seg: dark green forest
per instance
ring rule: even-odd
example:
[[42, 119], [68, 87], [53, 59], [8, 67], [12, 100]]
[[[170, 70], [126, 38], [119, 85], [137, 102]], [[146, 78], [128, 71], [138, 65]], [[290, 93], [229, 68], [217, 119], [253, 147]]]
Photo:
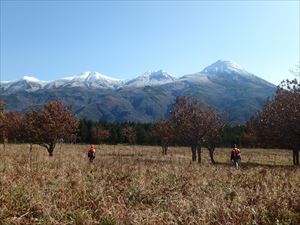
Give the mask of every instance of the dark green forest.
[[[145, 145], [159, 145], [160, 141], [152, 134], [154, 123], [141, 123], [129, 122], [115, 123], [104, 121], [99, 121], [95, 122], [91, 120], [83, 119], [80, 122], [77, 139], [76, 142], [79, 143], [108, 144], [129, 144], [129, 142], [126, 137], [122, 134], [122, 130], [129, 127], [133, 130], [134, 136], [133, 140], [130, 144]], [[244, 134], [246, 131], [246, 126], [242, 124], [240, 125], [228, 125], [223, 128], [220, 134], [220, 142], [219, 147], [230, 147], [236, 144], [242, 147], [253, 147], [254, 143], [244, 138]], [[108, 131], [109, 134], [107, 138], [104, 139], [95, 134], [96, 129]], [[180, 143], [175, 142], [174, 145], [180, 145]]]

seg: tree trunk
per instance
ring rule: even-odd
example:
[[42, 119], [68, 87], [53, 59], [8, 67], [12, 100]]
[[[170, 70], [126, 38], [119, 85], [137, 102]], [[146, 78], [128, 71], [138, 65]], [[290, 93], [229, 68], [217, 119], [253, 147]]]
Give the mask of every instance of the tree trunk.
[[53, 151], [54, 149], [49, 148], [48, 150], [49, 156], [53, 156]]
[[293, 150], [293, 165], [296, 165], [296, 159], [295, 154], [296, 156], [295, 150]]
[[211, 163], [214, 164], [215, 164], [214, 155], [214, 153], [215, 147], [209, 147], [208, 150], [209, 150], [209, 154], [211, 159]]
[[294, 149], [293, 152], [293, 165], [299, 165], [299, 150]]
[[29, 148], [30, 152], [32, 152], [32, 147], [33, 149], [32, 143], [30, 143], [30, 150]]
[[201, 146], [197, 146], [198, 158], [198, 163], [201, 163]]
[[6, 138], [5, 131], [2, 132], [3, 145], [3, 149], [5, 152], [6, 146]]
[[161, 148], [162, 146], [162, 153], [163, 155], [167, 155], [168, 149], [168, 144], [164, 143], [165, 144], [162, 144]]
[[49, 156], [53, 156], [53, 152], [55, 147], [55, 144], [52, 143], [52, 145], [51, 143], [47, 149], [49, 154]]
[[196, 161], [197, 156], [196, 153], [196, 147], [194, 146], [191, 147], [192, 153], [192, 161]]
[[162, 153], [163, 155], [167, 155], [168, 146], [166, 145], [162, 145]]

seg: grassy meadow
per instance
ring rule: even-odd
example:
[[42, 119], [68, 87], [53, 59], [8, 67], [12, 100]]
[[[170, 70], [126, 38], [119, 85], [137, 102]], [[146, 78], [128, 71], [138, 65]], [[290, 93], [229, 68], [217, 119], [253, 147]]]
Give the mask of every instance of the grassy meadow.
[[96, 158], [93, 163], [89, 163], [87, 156], [88, 145], [60, 145], [56, 147], [53, 157], [49, 157], [46, 149], [35, 145], [30, 153], [28, 145], [16, 145], [10, 144], [4, 151], [2, 145], [0, 151], [0, 224], [39, 224], [43, 225], [52, 224], [98, 224], [103, 225], [126, 224], [221, 224], [300, 224], [300, 168], [292, 166], [292, 155], [291, 151], [276, 150], [242, 149], [242, 167], [238, 171], [229, 162], [230, 149], [217, 149], [215, 155], [217, 164], [211, 166], [207, 150], [203, 149], [203, 157], [202, 164], [192, 163], [190, 148], [179, 148], [171, 147], [167, 156], [161, 156], [161, 147], [141, 146], [121, 146], [96, 145]]

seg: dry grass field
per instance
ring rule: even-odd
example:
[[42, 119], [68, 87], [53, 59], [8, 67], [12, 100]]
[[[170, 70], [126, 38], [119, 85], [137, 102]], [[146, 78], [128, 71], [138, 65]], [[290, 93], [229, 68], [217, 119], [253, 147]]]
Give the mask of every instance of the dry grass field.
[[203, 151], [203, 161], [201, 165], [192, 162], [189, 148], [171, 148], [168, 156], [161, 156], [159, 147], [129, 146], [96, 146], [97, 154], [94, 163], [89, 163], [86, 155], [89, 145], [61, 145], [56, 148], [53, 157], [48, 157], [46, 150], [38, 146], [34, 146], [33, 151], [29, 153], [29, 145], [8, 145], [5, 152], [1, 145], [0, 154], [0, 224], [100, 224], [104, 225], [125, 224], [226, 224], [300, 224], [300, 169], [292, 166], [292, 153], [288, 151], [242, 149], [242, 168], [238, 170], [231, 166], [228, 160], [230, 149], [216, 149], [216, 155], [217, 165], [211, 165], [206, 150]]

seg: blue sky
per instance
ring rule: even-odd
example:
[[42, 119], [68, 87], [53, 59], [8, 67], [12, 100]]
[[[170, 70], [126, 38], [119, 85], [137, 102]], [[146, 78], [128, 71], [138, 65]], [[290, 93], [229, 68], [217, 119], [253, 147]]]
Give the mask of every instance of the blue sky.
[[232, 59], [249, 71], [275, 84], [286, 78], [292, 78], [289, 69], [295, 66], [300, 60], [299, 32], [300, 8], [299, 1], [213, 1], [163, 1], [144, 1], [140, 2], [132, 1], [23, 1], [5, 1], [1, 0], [1, 80], [14, 80], [26, 75], [33, 75], [42, 80], [52, 80], [66, 76], [73, 76], [85, 71], [97, 71], [106, 75], [122, 79], [132, 78], [148, 70], [154, 70], [163, 69], [178, 77], [185, 74], [201, 71], [205, 67], [220, 59]]

